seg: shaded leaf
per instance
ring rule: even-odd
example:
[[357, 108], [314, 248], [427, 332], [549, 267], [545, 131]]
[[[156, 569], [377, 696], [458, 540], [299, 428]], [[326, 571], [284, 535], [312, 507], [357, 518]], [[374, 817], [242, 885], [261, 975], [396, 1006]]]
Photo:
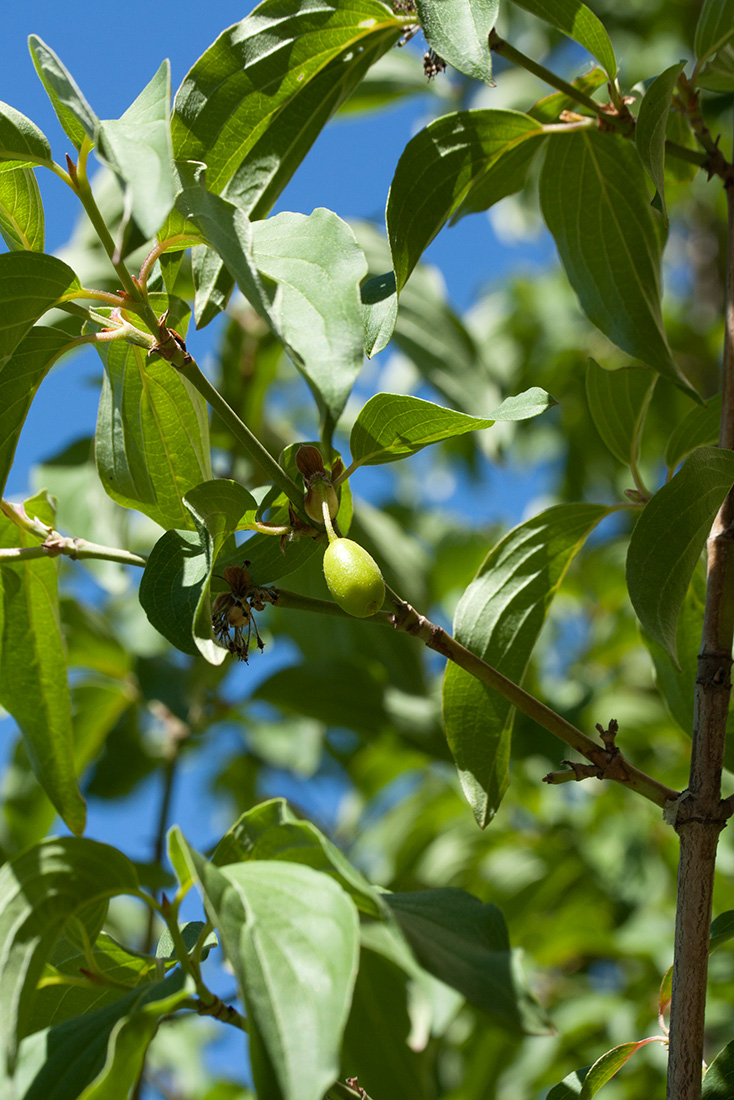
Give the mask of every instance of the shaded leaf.
[[692, 396], [697, 397], [673, 360], [664, 331], [660, 306], [660, 277], [661, 237], [650, 204], [639, 154], [629, 142], [615, 135], [588, 131], [554, 135], [548, 145], [540, 182], [541, 207], [547, 225], [555, 239], [566, 274], [588, 318], [618, 346], [678, 384]]
[[16, 161], [47, 165], [52, 163], [51, 148], [47, 138], [33, 122], [10, 105], [0, 101], [0, 161]]
[[603, 441], [615, 458], [629, 466], [636, 466], [639, 456], [639, 446], [648, 406], [657, 377], [650, 369], [629, 367], [613, 371], [604, 370], [591, 358], [587, 366], [586, 381], [586, 392], [592, 419]]
[[153, 626], [179, 649], [191, 655], [202, 654], [209, 663], [221, 664], [228, 652], [213, 640], [209, 586], [216, 556], [245, 515], [254, 518], [258, 506], [246, 489], [238, 483], [224, 479], [216, 479], [199, 485], [186, 494], [183, 502], [196, 528], [196, 533], [179, 530], [168, 530], [153, 548], [141, 581], [139, 596], [141, 604]]
[[731, 1100], [734, 1089], [734, 1040], [722, 1049], [708, 1066], [704, 1077], [701, 1094], [702, 1100]]
[[638, 520], [631, 537], [627, 557], [627, 584], [634, 609], [643, 626], [677, 663], [676, 632], [679, 613], [695, 568], [710, 532], [715, 517], [734, 480], [734, 453], [711, 447], [701, 447], [689, 457], [675, 476], [652, 497]]
[[69, 336], [60, 330], [43, 326], [32, 326], [0, 368], [0, 495], [4, 489], [12, 464], [20, 433], [38, 388], [63, 348], [69, 344]]
[[0, 321], [0, 371], [4, 368], [14, 351], [38, 319], [52, 307], [75, 298], [81, 287], [75, 274], [65, 263], [53, 256], [29, 251], [15, 251], [0, 254], [0, 299], [3, 303], [3, 312]]
[[86, 137], [94, 145], [99, 124], [99, 120], [73, 78], [54, 51], [41, 39], [35, 35], [30, 35], [28, 41], [32, 59], [38, 75], [48, 95], [55, 112], [64, 130], [78, 151]]
[[504, 110], [476, 110], [451, 113], [431, 123], [407, 143], [396, 168], [387, 203], [386, 220], [398, 292], [402, 288], [423, 252], [447, 221], [460, 207], [471, 188], [478, 187], [482, 179], [500, 157], [529, 139], [543, 136], [542, 124], [519, 112]]
[[121, 894], [138, 892], [138, 882], [134, 867], [124, 855], [106, 844], [71, 837], [47, 841], [26, 851], [0, 869], [0, 1031], [10, 1068], [14, 1063], [18, 1040], [28, 1031], [36, 984], [66, 921], [93, 902]]
[[445, 61], [464, 74], [487, 83], [492, 83], [492, 65], [488, 39], [490, 31], [494, 28], [499, 8], [499, 0], [422, 0], [416, 0], [416, 7], [424, 35], [430, 47]]
[[734, 0], [704, 0], [695, 31], [694, 48], [697, 60], [699, 64], [711, 57], [724, 47], [734, 35]]
[[359, 939], [357, 913], [351, 900], [332, 877], [314, 872], [310, 867], [284, 862], [256, 861], [217, 868], [189, 849], [187, 857], [196, 874], [210, 918], [218, 929], [225, 955], [237, 974], [247, 1013], [253, 1074], [258, 1095], [266, 1100], [319, 1100], [338, 1075], [340, 1046], [357, 970]]
[[556, 403], [545, 391], [535, 387], [521, 394], [509, 398], [487, 418], [479, 418], [434, 404], [411, 396], [380, 393], [371, 397], [361, 409], [353, 425], [350, 437], [350, 449], [352, 456], [352, 469], [362, 465], [376, 465], [394, 461], [416, 453], [427, 445], [474, 431], [490, 427], [498, 420], [522, 420], [539, 414]]
[[21, 164], [12, 169], [0, 172], [0, 232], [8, 248], [12, 250], [23, 249], [39, 252], [44, 252], [44, 213], [40, 192], [34, 170]]
[[110, 497], [123, 507], [140, 510], [166, 529], [194, 526], [191, 517], [183, 502], [185, 492], [211, 477], [207, 407], [202, 397], [169, 363], [157, 356], [148, 358], [145, 349], [122, 341], [113, 341], [96, 345], [106, 367], [99, 407], [95, 446], [97, 467], [101, 481]]
[[734, 91], [734, 48], [730, 42], [710, 59], [699, 74], [696, 82], [699, 86], [711, 91], [726, 92]]
[[678, 62], [667, 69], [656, 78], [647, 89], [640, 105], [635, 132], [635, 142], [643, 164], [647, 170], [656, 188], [666, 226], [668, 221], [664, 192], [665, 145], [667, 123], [677, 79], [686, 62]]
[[[512, 680], [520, 683], [552, 600], [574, 555], [610, 508], [590, 503], [555, 506], [510, 531], [491, 551], [459, 602], [454, 618], [454, 634], [460, 642]], [[480, 827], [485, 827], [493, 817], [508, 785], [510, 740], [514, 711], [510, 703], [449, 661], [444, 678], [444, 723], [464, 791]]]
[[676, 424], [667, 442], [665, 452], [665, 462], [669, 470], [674, 470], [685, 458], [699, 447], [707, 445], [714, 445], [718, 441], [721, 412], [721, 395], [717, 394], [708, 401], [705, 406], [695, 406]]
[[361, 873], [352, 866], [340, 850], [310, 822], [298, 818], [290, 809], [284, 799], [274, 799], [260, 804], [240, 817], [219, 842], [211, 858], [213, 865], [220, 866], [251, 860], [279, 860], [306, 865], [317, 871], [330, 875], [346, 890], [360, 910], [371, 917], [380, 918], [384, 916], [385, 908], [381, 893], [374, 889]]
[[360, 290], [364, 322], [363, 331], [364, 350], [369, 359], [381, 351], [388, 345], [394, 331], [398, 315], [398, 307], [397, 290], [394, 271], [390, 271], [384, 274], [373, 276], [362, 283]]
[[[14, 718], [24, 738], [29, 757], [37, 779], [72, 832], [83, 833], [86, 813], [85, 805], [78, 788], [74, 767], [71, 710], [64, 645], [59, 619], [57, 586], [58, 562], [50, 558], [19, 562], [3, 568], [0, 578], [3, 599], [2, 660], [0, 664], [0, 703]], [[0, 545], [4, 547], [37, 546], [40, 540], [24, 531], [5, 516], [0, 514]], [[24, 502], [27, 513], [52, 527], [55, 516], [45, 496], [41, 494]]]
[[597, 59], [606, 71], [609, 79], [613, 81], [617, 73], [617, 65], [612, 44], [602, 22], [581, 0], [512, 0], [516, 5], [543, 19], [582, 46]]
[[119, 178], [125, 190], [125, 218], [131, 217], [146, 237], [154, 237], [173, 206], [175, 194], [175, 180], [169, 118], [171, 98], [170, 63], [166, 59], [153, 78], [119, 120], [107, 120], [100, 123], [98, 137], [100, 153]]
[[162, 1017], [171, 1013], [193, 993], [184, 974], [179, 970], [167, 978], [122, 995], [114, 1003], [33, 1034], [21, 1044], [16, 1086], [19, 1097], [25, 1100], [126, 1100], [130, 1089], [139, 1073], [145, 1053]]
[[714, 951], [734, 937], [734, 911], [730, 910], [718, 915], [712, 922], [710, 931], [709, 948], [710, 953]]
[[497, 906], [483, 904], [472, 895], [457, 889], [437, 889], [404, 893], [388, 893], [384, 897], [418, 960], [429, 972], [460, 992], [472, 1003], [491, 1016], [494, 1022], [504, 1029], [518, 1034], [548, 1034], [552, 1029], [547, 1017], [523, 980], [510, 947], [506, 924]]

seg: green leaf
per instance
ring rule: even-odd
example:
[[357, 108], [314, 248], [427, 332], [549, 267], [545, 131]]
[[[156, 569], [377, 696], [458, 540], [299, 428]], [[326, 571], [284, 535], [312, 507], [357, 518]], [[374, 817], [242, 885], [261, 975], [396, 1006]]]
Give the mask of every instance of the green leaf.
[[352, 469], [362, 465], [376, 465], [394, 461], [416, 453], [427, 445], [490, 427], [498, 420], [519, 420], [538, 415], [556, 403], [545, 391], [535, 387], [522, 394], [509, 398], [487, 418], [480, 418], [452, 410], [412, 396], [380, 393], [370, 398], [360, 411], [353, 425], [350, 437], [350, 449], [352, 456]]
[[219, 842], [211, 858], [213, 865], [220, 866], [252, 860], [280, 860], [309, 866], [314, 870], [332, 876], [352, 898], [359, 910], [374, 918], [384, 918], [385, 910], [382, 896], [349, 862], [339, 849], [310, 822], [299, 819], [290, 809], [284, 799], [273, 799], [260, 804], [240, 817]]
[[173, 207], [176, 181], [174, 171], [169, 117], [171, 100], [170, 63], [165, 60], [149, 83], [119, 120], [106, 120], [99, 124], [99, 150], [104, 160], [116, 173], [125, 188], [125, 216], [131, 216], [146, 237], [154, 237]]
[[[120, 1000], [126, 993], [119, 986], [127, 986], [131, 991], [156, 976], [156, 961], [149, 956], [132, 953], [105, 933], [100, 933], [93, 945], [91, 955], [96, 972], [104, 976], [110, 983], [89, 981], [87, 985], [78, 985], [81, 970], [89, 970], [90, 959], [84, 948], [63, 937], [58, 942], [46, 966], [33, 1003], [29, 1026], [30, 1033], [57, 1025], [71, 1018], [92, 1012]], [[70, 978], [68, 985], [63, 981]]]
[[392, 336], [398, 316], [398, 302], [395, 276], [393, 270], [384, 274], [371, 277], [362, 284], [360, 290], [363, 312], [363, 334], [364, 350], [367, 357], [371, 358], [386, 347]]
[[701, 10], [695, 32], [694, 43], [694, 48], [698, 64], [700, 65], [724, 47], [734, 35], [734, 0], [705, 0]]
[[650, 369], [632, 367], [609, 371], [603, 369], [591, 358], [587, 366], [586, 381], [586, 393], [592, 419], [603, 441], [615, 458], [629, 466], [636, 466], [639, 456], [639, 446], [648, 407], [657, 377]]
[[194, 993], [182, 971], [178, 971], [166, 978], [123, 995], [112, 1004], [38, 1032], [22, 1041], [15, 1087], [20, 1100], [126, 1100], [140, 1070], [147, 1048], [162, 1018], [173, 1012]]
[[705, 406], [696, 405], [676, 424], [667, 442], [665, 452], [665, 463], [671, 472], [690, 454], [699, 447], [717, 444], [721, 413], [721, 395], [717, 394], [708, 401]]
[[362, 331], [362, 312], [359, 285], [367, 272], [366, 259], [349, 226], [329, 210], [319, 208], [308, 217], [295, 213], [285, 213], [253, 224], [253, 258], [261, 274], [279, 284], [271, 310], [279, 317], [279, 332], [295, 362], [307, 380], [319, 407], [328, 441], [363, 362]]
[[500, 157], [529, 139], [543, 136], [542, 126], [528, 115], [508, 110], [477, 110], [452, 113], [434, 121], [412, 138], [403, 151], [395, 171], [387, 203], [386, 220], [398, 292], [402, 288], [422, 253], [450, 217], [458, 210], [471, 188], [477, 187]]
[[571, 1073], [548, 1093], [547, 1100], [571, 1100], [576, 1097], [580, 1100], [590, 1100], [623, 1066], [636, 1051], [651, 1042], [662, 1041], [657, 1036], [624, 1044], [605, 1053], [591, 1066]]
[[23, 165], [19, 165], [12, 169], [0, 172], [0, 232], [8, 248], [12, 250], [26, 249], [37, 252], [44, 252], [44, 212], [39, 188], [33, 169]]
[[[0, 579], [3, 599], [2, 662], [0, 666], [0, 702], [16, 721], [23, 735], [34, 772], [44, 790], [72, 832], [83, 833], [86, 813], [75, 775], [70, 699], [64, 645], [59, 619], [57, 585], [58, 563], [50, 558], [22, 562], [4, 567]], [[38, 538], [28, 534], [5, 516], [0, 514], [0, 547], [38, 546]], [[44, 494], [27, 500], [24, 506], [31, 518], [37, 516], [52, 528], [55, 516]]]
[[635, 132], [635, 141], [642, 162], [654, 184], [660, 199], [664, 222], [667, 227], [668, 219], [664, 193], [664, 174], [666, 129], [677, 78], [686, 64], [682, 61], [671, 66], [658, 76], [647, 89], [640, 105]]
[[40, 317], [54, 306], [75, 298], [82, 288], [73, 270], [56, 257], [31, 251], [15, 251], [0, 254], [0, 299], [3, 303], [3, 312], [0, 321], [0, 371], [4, 368], [13, 352]]
[[[578, 106], [578, 101], [567, 94], [562, 92], [556, 92], [541, 99], [528, 111], [529, 115], [542, 123], [551, 123], [557, 121], [564, 110], [575, 110]], [[608, 78], [602, 68], [596, 67], [572, 81], [572, 87], [590, 96], [606, 83]]]
[[94, 841], [68, 837], [48, 841], [26, 851], [0, 869], [0, 1033], [11, 1070], [15, 1059], [18, 1041], [27, 1032], [37, 982], [66, 921], [91, 903], [121, 894], [137, 893], [138, 887], [137, 875], [131, 862], [116, 849]]
[[159, 357], [147, 357], [145, 349], [120, 340], [96, 345], [106, 368], [98, 413], [95, 450], [99, 476], [109, 496], [122, 506], [139, 510], [165, 528], [181, 528], [194, 526], [191, 517], [182, 500], [186, 492], [211, 477], [207, 407], [202, 397], [169, 363]]
[[141, 581], [139, 596], [141, 604], [153, 626], [179, 649], [191, 655], [202, 654], [209, 663], [220, 664], [228, 652], [213, 640], [209, 586], [216, 556], [244, 517], [254, 518], [258, 506], [255, 501], [240, 483], [218, 478], [197, 486], [188, 493], [183, 502], [196, 528], [196, 533], [179, 530], [168, 530], [153, 548]]
[[617, 64], [611, 41], [601, 21], [581, 0], [512, 0], [516, 5], [544, 20], [582, 46], [598, 60], [605, 70], [611, 82], [615, 79], [617, 72]]
[[[520, 683], [552, 600], [574, 555], [610, 508], [593, 504], [557, 505], [510, 531], [491, 551], [459, 602], [454, 619], [454, 634], [460, 642], [512, 680]], [[494, 816], [508, 784], [510, 739], [514, 712], [510, 703], [449, 661], [444, 680], [444, 723], [464, 791], [480, 827], [484, 828]]]
[[695, 569], [717, 513], [734, 481], [734, 453], [711, 447], [701, 447], [688, 458], [676, 475], [653, 496], [640, 517], [631, 536], [627, 558], [627, 584], [634, 609], [645, 630], [658, 642], [677, 664], [676, 631], [679, 613]]
[[242, 862], [219, 870], [189, 850], [210, 919], [219, 931], [224, 954], [238, 976], [247, 1015], [253, 1076], [260, 1100], [319, 1100], [339, 1074], [339, 1052], [358, 965], [359, 929], [356, 910], [350, 898], [332, 878], [299, 864], [271, 861]]
[[709, 948], [709, 953], [713, 952], [725, 943], [734, 938], [734, 911], [730, 910], [718, 915], [712, 922], [710, 931]]
[[734, 1041], [730, 1041], [717, 1055], [713, 1061], [709, 1064], [704, 1077], [701, 1094], [702, 1100], [731, 1100], [734, 1089]]
[[[174, 153], [177, 159], [202, 161], [208, 165], [208, 185], [212, 191], [219, 194], [291, 100], [307, 95], [306, 121], [315, 104], [307, 92], [309, 83], [331, 63], [354, 62], [355, 56], [378, 40], [387, 49], [402, 35], [403, 22], [377, 0], [327, 1], [316, 8], [305, 7], [299, 0], [265, 0], [246, 18], [221, 34], [189, 71], [175, 97], [172, 131]], [[293, 120], [287, 130], [294, 137]], [[255, 164], [266, 162], [255, 154]]]
[[492, 84], [492, 63], [488, 40], [490, 31], [494, 28], [499, 8], [499, 0], [421, 0], [417, 0], [416, 6], [422, 29], [429, 46], [445, 61], [467, 76]]
[[449, 224], [454, 225], [466, 215], [486, 211], [503, 198], [522, 190], [526, 183], [530, 166], [544, 143], [536, 141], [524, 141], [503, 152], [468, 188], [458, 207], [451, 216]]
[[436, 889], [416, 892], [386, 894], [385, 898], [420, 963], [433, 975], [460, 992], [473, 1004], [489, 1015], [501, 1028], [517, 1034], [548, 1034], [553, 1030], [547, 1017], [524, 982], [510, 947], [507, 930], [502, 914], [496, 906], [482, 903], [474, 896], [458, 889]]
[[634, 146], [617, 135], [587, 131], [551, 136], [540, 180], [540, 200], [545, 221], [555, 239], [566, 274], [588, 318], [619, 347], [660, 372], [697, 398], [672, 358], [663, 327], [660, 305], [660, 233], [651, 209], [640, 158]]
[[49, 327], [33, 326], [24, 336], [0, 369], [0, 495], [4, 489], [12, 464], [21, 430], [37, 390], [62, 349], [69, 344], [69, 336], [60, 330]]
[[47, 138], [33, 122], [10, 105], [0, 101], [0, 161], [8, 161], [28, 162], [47, 166], [53, 163], [51, 148]]
[[696, 84], [705, 89], [724, 93], [734, 91], [734, 48], [730, 42], [709, 60], [697, 77]]
[[95, 144], [99, 120], [73, 78], [54, 51], [36, 35], [30, 35], [28, 41], [32, 59], [37, 73], [48, 95], [60, 123], [77, 150], [81, 148], [82, 142], [86, 139]]

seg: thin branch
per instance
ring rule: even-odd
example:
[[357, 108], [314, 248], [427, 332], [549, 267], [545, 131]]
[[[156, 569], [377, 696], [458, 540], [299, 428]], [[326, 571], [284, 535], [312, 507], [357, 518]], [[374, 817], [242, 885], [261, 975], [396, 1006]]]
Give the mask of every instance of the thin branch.
[[[465, 647], [443, 629], [418, 613], [387, 586], [387, 592], [395, 607], [393, 614], [383, 611], [361, 621], [394, 628], [420, 638], [426, 646], [450, 660], [506, 699], [514, 706], [560, 740], [584, 756], [603, 773], [603, 777], [620, 782], [662, 808], [677, 798], [679, 793], [652, 778], [629, 763], [619, 751], [611, 753], [606, 743], [598, 743]], [[330, 601], [314, 599], [276, 588], [275, 606], [284, 609], [309, 611], [341, 617], [352, 618]]]
[[69, 557], [74, 560], [83, 560], [90, 559], [110, 561], [125, 565], [131, 565], [144, 568], [148, 562], [146, 558], [126, 550], [99, 545], [80, 538], [65, 537], [53, 531], [45, 542], [36, 547], [4, 548], [0, 549], [0, 564], [12, 564], [39, 558], [55, 557], [61, 555]]

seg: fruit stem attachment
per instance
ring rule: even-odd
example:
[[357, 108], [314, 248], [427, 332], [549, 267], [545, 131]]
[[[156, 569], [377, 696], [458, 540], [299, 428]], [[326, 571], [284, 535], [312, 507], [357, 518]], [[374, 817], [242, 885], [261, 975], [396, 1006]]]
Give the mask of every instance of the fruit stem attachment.
[[322, 502], [322, 510], [323, 520], [330, 543], [335, 541], [338, 537], [334, 529], [331, 518], [329, 504], [325, 498]]

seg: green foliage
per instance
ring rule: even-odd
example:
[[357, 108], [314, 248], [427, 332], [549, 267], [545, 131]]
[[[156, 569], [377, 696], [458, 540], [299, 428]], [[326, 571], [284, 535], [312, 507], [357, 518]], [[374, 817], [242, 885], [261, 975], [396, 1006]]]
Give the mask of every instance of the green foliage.
[[[643, 4], [595, 13], [579, 0], [423, 0], [390, 8], [378, 0], [266, 0], [203, 51], [172, 98], [168, 61], [117, 119], [100, 120], [56, 53], [32, 34], [32, 61], [77, 158], [60, 167], [42, 130], [12, 106], [0, 110], [0, 458], [4, 487], [38, 387], [65, 353], [93, 343], [103, 363], [97, 431], [45, 460], [22, 507], [3, 501], [0, 517], [0, 702], [14, 725], [0, 811], [0, 1093], [16, 1100], [147, 1100], [156, 1086], [182, 1100], [253, 1100], [312, 1100], [365, 1094], [373, 1100], [520, 1100], [663, 1095], [664, 1058], [652, 1029], [670, 1005], [676, 854], [670, 800], [688, 785], [687, 767], [707, 688], [697, 669], [704, 621], [731, 616], [726, 592], [713, 610], [700, 560], [713, 523], [734, 482], [715, 305], [724, 296], [723, 231], [712, 189], [732, 176], [724, 134], [734, 81], [732, 0], [705, 0], [698, 14]], [[387, 109], [421, 93], [422, 121], [394, 165], [383, 230], [318, 206], [312, 213], [269, 213], [329, 120]], [[494, 225], [529, 236], [544, 224], [556, 243], [562, 268], [490, 282], [462, 312], [423, 255], [443, 227], [488, 211]], [[707, 1049], [721, 1049], [703, 1079], [703, 1097], [730, 1096], [732, 1071], [729, 995], [734, 888], [720, 875], [714, 885]], [[110, 846], [83, 837], [86, 794], [98, 801], [161, 799], [147, 858], [131, 862], [141, 823]], [[79, 199], [85, 220], [61, 258], [46, 254], [41, 166]], [[209, 1030], [229, 1026], [246, 1035], [241, 1080], [228, 1080], [202, 1056]], [[195, 813], [165, 834], [178, 783], [194, 777], [215, 808], [201, 840]], [[420, 26], [429, 47], [456, 72], [427, 86], [409, 40]], [[493, 522], [500, 469], [518, 482], [511, 529]], [[734, 749], [719, 705], [721, 756], [734, 772]], [[564, 36], [599, 63], [580, 76]], [[214, 332], [203, 374], [204, 338], [186, 326]], [[320, 522], [318, 500], [329, 502], [334, 528]], [[488, 245], [483, 281], [500, 270]], [[557, 769], [569, 747], [584, 759]]]

